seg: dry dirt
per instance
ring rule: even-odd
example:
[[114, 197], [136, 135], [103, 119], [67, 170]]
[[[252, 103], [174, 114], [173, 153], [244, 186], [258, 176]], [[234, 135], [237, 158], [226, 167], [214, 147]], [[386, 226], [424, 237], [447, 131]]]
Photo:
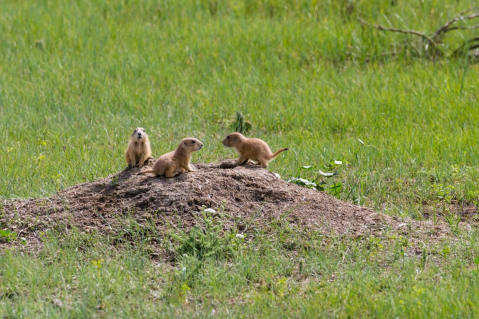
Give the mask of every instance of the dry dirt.
[[[270, 172], [258, 166], [247, 165], [231, 168], [227, 165], [211, 164], [195, 164], [196, 172], [184, 173], [177, 177], [169, 178], [138, 175], [139, 168], [126, 169], [119, 173], [96, 181], [77, 185], [66, 189], [49, 198], [2, 201], [3, 213], [0, 217], [0, 229], [11, 229], [32, 244], [40, 243], [40, 234], [51, 229], [67, 229], [74, 227], [83, 232], [96, 232], [104, 234], [114, 232], [126, 217], [133, 219], [141, 225], [154, 225], [157, 231], [162, 232], [169, 228], [181, 227], [186, 230], [196, 225], [201, 225], [201, 216], [199, 212], [204, 208], [213, 208], [226, 220], [224, 227], [229, 228], [236, 227], [240, 229], [257, 227], [261, 228], [276, 223], [285, 221], [298, 227], [331, 235], [359, 236], [390, 231], [406, 233], [419, 229], [425, 230], [428, 236], [442, 237], [447, 235], [448, 230], [444, 227], [408, 222], [379, 213], [367, 208], [341, 201], [325, 193], [309, 189], [283, 181]], [[0, 242], [0, 249], [7, 244]]]

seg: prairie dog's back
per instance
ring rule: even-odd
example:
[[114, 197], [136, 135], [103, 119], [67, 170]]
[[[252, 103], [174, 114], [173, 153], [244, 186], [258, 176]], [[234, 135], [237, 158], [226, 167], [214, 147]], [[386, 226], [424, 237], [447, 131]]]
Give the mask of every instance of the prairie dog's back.
[[255, 160], [256, 160], [258, 156], [264, 156], [269, 157], [273, 154], [272, 153], [268, 145], [263, 140], [255, 138], [249, 138], [245, 140], [245, 141], [242, 148], [246, 156], [248, 154], [250, 159]]

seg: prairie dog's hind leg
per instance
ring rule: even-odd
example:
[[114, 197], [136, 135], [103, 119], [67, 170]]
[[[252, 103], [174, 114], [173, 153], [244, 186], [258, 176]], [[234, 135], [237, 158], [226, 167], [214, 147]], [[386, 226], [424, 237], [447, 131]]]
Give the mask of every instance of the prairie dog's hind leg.
[[248, 158], [242, 155], [241, 155], [239, 159], [236, 161], [234, 165], [236, 166], [244, 164], [248, 161]]
[[259, 158], [258, 160], [258, 164], [262, 166], [263, 168], [267, 168], [268, 166], [268, 162], [267, 160], [263, 158]]
[[181, 169], [179, 170], [175, 170], [177, 169], [173, 166], [169, 166], [165, 171], [165, 177], [167, 178], [171, 178], [176, 176], [182, 173]]

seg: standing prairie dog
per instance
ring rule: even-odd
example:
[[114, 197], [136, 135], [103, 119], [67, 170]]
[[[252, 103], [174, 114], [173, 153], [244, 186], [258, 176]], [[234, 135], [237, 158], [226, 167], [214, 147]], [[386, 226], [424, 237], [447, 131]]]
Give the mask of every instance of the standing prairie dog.
[[129, 168], [137, 165], [141, 168], [144, 164], [151, 156], [151, 149], [149, 139], [147, 134], [144, 128], [136, 128], [131, 136], [128, 146], [125, 152], [125, 158]]
[[246, 163], [249, 159], [257, 162], [264, 168], [268, 167], [268, 162], [276, 157], [280, 153], [284, 151], [288, 150], [288, 148], [282, 148], [277, 151], [273, 154], [266, 142], [260, 139], [254, 138], [248, 138], [240, 133], [236, 132], [228, 135], [222, 140], [222, 144], [228, 147], [234, 147], [240, 155], [239, 159], [237, 161], [234, 165], [237, 166]]
[[163, 175], [168, 178], [173, 177], [182, 173], [186, 171], [191, 172], [195, 170], [190, 165], [191, 157], [191, 153], [198, 151], [203, 147], [203, 143], [198, 140], [194, 138], [184, 138], [176, 150], [165, 154], [159, 157], [155, 163], [152, 169], [140, 172], [143, 174], [152, 173], [157, 176]]

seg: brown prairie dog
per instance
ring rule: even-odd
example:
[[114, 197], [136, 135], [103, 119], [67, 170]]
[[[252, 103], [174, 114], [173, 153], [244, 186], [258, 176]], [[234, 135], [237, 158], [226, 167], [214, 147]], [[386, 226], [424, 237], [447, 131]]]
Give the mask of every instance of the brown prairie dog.
[[140, 172], [143, 174], [152, 173], [157, 176], [163, 175], [168, 178], [173, 177], [182, 173], [186, 171], [191, 172], [195, 170], [191, 166], [191, 153], [198, 151], [203, 147], [203, 143], [198, 140], [194, 138], [184, 138], [176, 150], [165, 154], [159, 157], [155, 163], [152, 169]]
[[131, 136], [128, 146], [125, 152], [125, 158], [129, 167], [137, 166], [142, 167], [146, 161], [151, 157], [151, 149], [149, 139], [147, 134], [144, 128], [136, 128]]
[[268, 162], [276, 157], [280, 153], [284, 151], [288, 150], [288, 148], [284, 148], [280, 149], [273, 154], [269, 147], [263, 140], [255, 138], [248, 138], [240, 133], [236, 132], [228, 135], [222, 140], [223, 145], [236, 148], [240, 156], [236, 163], [233, 165], [240, 165], [246, 163], [249, 159], [257, 162], [264, 168], [268, 167]]

